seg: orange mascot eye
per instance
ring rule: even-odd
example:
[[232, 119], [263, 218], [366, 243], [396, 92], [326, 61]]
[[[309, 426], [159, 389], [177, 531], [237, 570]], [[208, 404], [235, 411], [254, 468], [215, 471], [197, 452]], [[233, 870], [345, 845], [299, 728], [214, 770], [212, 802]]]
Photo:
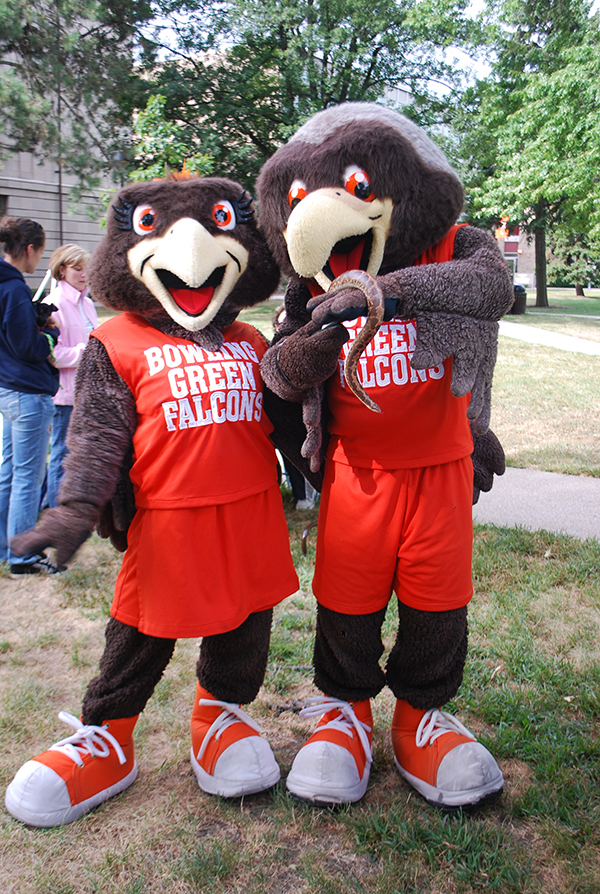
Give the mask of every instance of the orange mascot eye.
[[346, 170], [344, 175], [345, 189], [352, 195], [364, 201], [372, 201], [375, 197], [372, 192], [370, 181], [365, 171], [355, 166], [352, 166]]
[[156, 217], [156, 213], [152, 207], [148, 205], [139, 205], [134, 210], [132, 218], [132, 223], [134, 231], [139, 235], [145, 235], [152, 232], [155, 227]]
[[299, 180], [295, 180], [292, 184], [288, 193], [288, 202], [292, 210], [294, 209], [299, 202], [307, 196], [308, 191], [303, 181]]
[[230, 230], [236, 227], [236, 221], [234, 209], [230, 202], [226, 200], [216, 203], [212, 210], [212, 216], [213, 220], [219, 228], [226, 230]]

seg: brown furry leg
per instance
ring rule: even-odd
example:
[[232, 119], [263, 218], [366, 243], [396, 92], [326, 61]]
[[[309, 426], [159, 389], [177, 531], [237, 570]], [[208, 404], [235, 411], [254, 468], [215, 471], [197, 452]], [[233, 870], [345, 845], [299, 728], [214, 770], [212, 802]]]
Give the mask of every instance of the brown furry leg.
[[379, 693], [385, 684], [385, 675], [379, 664], [383, 649], [381, 638], [381, 628], [387, 609], [364, 615], [352, 615], [335, 612], [319, 605], [314, 649], [315, 685], [327, 695], [347, 701], [360, 701], [373, 697]]
[[133, 717], [141, 712], [152, 694], [172, 656], [176, 640], [159, 638], [140, 633], [137, 629], [110, 618], [105, 631], [106, 646], [99, 663], [100, 673], [89, 684], [83, 701], [82, 719], [85, 724], [99, 725], [106, 720]]
[[226, 633], [205, 637], [202, 642], [197, 667], [197, 674], [200, 685], [218, 699], [239, 704], [248, 704], [255, 699], [264, 679], [268, 657], [273, 611], [268, 610], [251, 614], [239, 627]]
[[467, 607], [448, 611], [430, 612], [413, 609], [399, 602], [399, 627], [397, 639], [386, 666], [387, 682], [395, 697], [408, 701], [413, 708], [426, 709], [441, 706], [456, 694], [462, 681], [468, 641]]

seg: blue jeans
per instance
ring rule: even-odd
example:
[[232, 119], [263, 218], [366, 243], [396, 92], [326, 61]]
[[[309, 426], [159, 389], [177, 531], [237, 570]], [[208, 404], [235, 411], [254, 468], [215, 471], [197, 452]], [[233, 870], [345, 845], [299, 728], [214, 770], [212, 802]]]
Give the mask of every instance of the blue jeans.
[[54, 405], [49, 395], [18, 392], [0, 388], [0, 409], [3, 419], [2, 463], [0, 467], [0, 561], [7, 561], [12, 565], [34, 562], [37, 555], [18, 557], [11, 554], [8, 544], [13, 536], [34, 527], [37, 520], [42, 482], [44, 477]]
[[64, 459], [68, 452], [65, 442], [67, 430], [73, 407], [72, 405], [55, 405], [52, 424], [51, 450], [48, 471], [47, 487], [48, 491], [48, 503], [49, 507], [55, 507], [58, 502], [59, 485], [64, 473], [63, 464]]

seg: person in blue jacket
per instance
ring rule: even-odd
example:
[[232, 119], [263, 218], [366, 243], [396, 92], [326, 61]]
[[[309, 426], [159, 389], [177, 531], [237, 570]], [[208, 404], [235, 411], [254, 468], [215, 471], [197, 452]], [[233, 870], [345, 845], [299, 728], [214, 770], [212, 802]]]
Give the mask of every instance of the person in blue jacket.
[[4, 251], [4, 258], [0, 260], [0, 412], [3, 418], [2, 461], [0, 468], [0, 561], [8, 561], [11, 575], [49, 573], [55, 573], [60, 569], [44, 554], [17, 557], [10, 552], [11, 537], [31, 528], [36, 522], [45, 470], [54, 405], [52, 399], [59, 386], [59, 371], [51, 363], [52, 348], [58, 336], [58, 329], [49, 324], [40, 328], [30, 289], [25, 282], [23, 274], [35, 272], [45, 248], [45, 234], [42, 226], [31, 219], [4, 217], [0, 222], [0, 242]]

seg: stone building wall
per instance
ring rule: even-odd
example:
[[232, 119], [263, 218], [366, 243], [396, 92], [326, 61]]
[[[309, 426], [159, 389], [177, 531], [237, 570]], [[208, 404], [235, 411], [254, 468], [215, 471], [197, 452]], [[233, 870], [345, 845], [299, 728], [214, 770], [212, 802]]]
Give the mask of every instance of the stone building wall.
[[[62, 241], [61, 237], [58, 171], [56, 163], [48, 162], [40, 164], [31, 153], [17, 153], [0, 162], [0, 213], [18, 217], [27, 217], [36, 220], [43, 226], [46, 233], [46, 249], [36, 273], [25, 278], [35, 292], [44, 275], [51, 252], [62, 243], [76, 243], [91, 253], [103, 237], [100, 221], [104, 213], [104, 206], [100, 198], [101, 189], [84, 194], [76, 209], [72, 208], [70, 190], [75, 181], [73, 176], [62, 174]], [[115, 188], [109, 181], [102, 185], [106, 189]]]

